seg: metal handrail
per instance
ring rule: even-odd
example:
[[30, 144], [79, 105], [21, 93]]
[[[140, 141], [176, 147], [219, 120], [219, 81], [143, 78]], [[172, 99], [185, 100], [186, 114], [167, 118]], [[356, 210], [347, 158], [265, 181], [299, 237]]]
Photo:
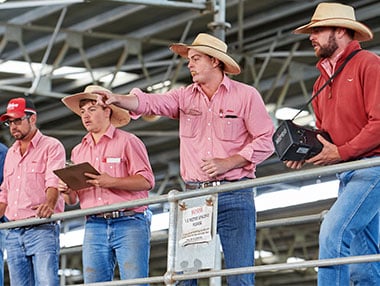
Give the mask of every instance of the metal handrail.
[[[152, 283], [164, 283], [172, 286], [175, 281], [196, 278], [206, 278], [256, 272], [278, 271], [302, 268], [354, 263], [358, 263], [380, 261], [380, 255], [370, 255], [318, 260], [312, 260], [301, 262], [275, 264], [229, 269], [204, 271], [195, 273], [177, 274], [174, 271], [174, 257], [176, 226], [176, 209], [178, 201], [189, 198], [231, 191], [238, 189], [290, 182], [302, 179], [302, 180], [316, 178], [341, 172], [356, 169], [368, 168], [380, 165], [380, 157], [377, 157], [368, 159], [309, 169], [274, 175], [248, 180], [240, 181], [199, 190], [195, 192], [180, 192], [173, 190], [168, 194], [155, 197], [93, 208], [68, 211], [53, 215], [50, 219], [32, 218], [18, 221], [14, 221], [0, 224], [0, 229], [20, 227], [40, 224], [48, 222], [81, 217], [101, 212], [107, 212], [123, 208], [132, 208], [145, 205], [168, 202], [170, 203], [169, 220], [168, 249], [168, 256], [167, 271], [163, 276], [133, 279], [89, 284], [85, 285], [126, 285]], [[276, 225], [291, 224], [320, 220], [323, 214], [307, 216], [274, 220], [267, 222], [258, 222], [257, 228], [266, 227], [272, 227]]]

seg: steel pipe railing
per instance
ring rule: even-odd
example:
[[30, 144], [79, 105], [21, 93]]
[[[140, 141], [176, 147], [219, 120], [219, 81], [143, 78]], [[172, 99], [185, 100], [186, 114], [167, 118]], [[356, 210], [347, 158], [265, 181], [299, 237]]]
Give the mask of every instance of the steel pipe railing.
[[[127, 202], [93, 208], [68, 211], [53, 215], [50, 219], [32, 218], [18, 221], [14, 221], [0, 224], [0, 229], [20, 227], [34, 225], [49, 222], [81, 217], [102, 212], [107, 212], [123, 208], [133, 208], [138, 206], [169, 202], [170, 204], [168, 246], [167, 272], [163, 276], [143, 278], [118, 281], [105, 282], [85, 285], [128, 285], [152, 283], [164, 283], [167, 285], [174, 285], [174, 281], [185, 280], [195, 278], [206, 278], [257, 272], [280, 271], [294, 269], [344, 264], [370, 262], [380, 261], [380, 255], [374, 255], [356, 256], [340, 258], [289, 263], [266, 265], [220, 270], [215, 270], [186, 274], [177, 274], [174, 272], [175, 258], [176, 225], [178, 201], [189, 198], [231, 191], [243, 188], [256, 187], [273, 184], [316, 178], [341, 172], [355, 169], [368, 168], [380, 165], [380, 157], [309, 169], [274, 175], [231, 183], [189, 192], [179, 192], [175, 190], [170, 191], [168, 195], [163, 195]], [[303, 216], [296, 218], [287, 218], [261, 222], [257, 222], [257, 228], [272, 227], [282, 225], [286, 225], [319, 221], [323, 218], [324, 213], [315, 215]]]
[[[271, 184], [292, 182], [292, 181], [316, 178], [337, 173], [354, 169], [368, 168], [380, 165], [380, 157], [350, 162], [347, 162], [334, 165], [315, 168], [274, 175], [226, 184], [198, 190], [195, 192], [179, 192], [172, 196], [171, 199], [176, 201], [189, 198], [231, 191], [241, 188], [257, 187]], [[74, 210], [52, 215], [50, 219], [33, 218], [20, 221], [14, 221], [0, 224], [0, 229], [17, 227], [40, 224], [47, 222], [87, 216], [101, 212], [107, 212], [117, 210], [123, 208], [130, 208], [145, 205], [168, 202], [169, 200], [169, 195], [160, 195], [160, 196], [115, 204], [93, 208]]]

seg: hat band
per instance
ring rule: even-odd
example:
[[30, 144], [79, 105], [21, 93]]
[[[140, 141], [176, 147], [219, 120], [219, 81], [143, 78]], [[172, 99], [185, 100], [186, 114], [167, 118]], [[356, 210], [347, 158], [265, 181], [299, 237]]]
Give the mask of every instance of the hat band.
[[353, 18], [351, 18], [335, 17], [331, 18], [317, 19], [315, 19], [311, 20], [311, 24], [312, 24], [325, 21], [332, 20], [341, 20], [353, 22], [357, 22], [358, 21], [351, 19]]
[[224, 51], [209, 45], [205, 45], [201, 44], [203, 45], [192, 45], [188, 47], [207, 47], [212, 49], [218, 51], [227, 55], [228, 54]]

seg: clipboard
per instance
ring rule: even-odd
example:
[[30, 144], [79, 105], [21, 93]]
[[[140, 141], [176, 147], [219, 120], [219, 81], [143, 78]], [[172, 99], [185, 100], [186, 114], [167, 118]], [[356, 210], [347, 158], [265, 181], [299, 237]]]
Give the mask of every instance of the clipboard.
[[68, 187], [75, 191], [78, 190], [85, 188], [91, 187], [94, 186], [86, 182], [89, 178], [84, 175], [84, 173], [90, 173], [98, 175], [100, 174], [90, 163], [86, 162], [78, 164], [77, 164], [66, 167], [61, 169], [53, 170], [54, 173], [64, 182], [68, 185]]

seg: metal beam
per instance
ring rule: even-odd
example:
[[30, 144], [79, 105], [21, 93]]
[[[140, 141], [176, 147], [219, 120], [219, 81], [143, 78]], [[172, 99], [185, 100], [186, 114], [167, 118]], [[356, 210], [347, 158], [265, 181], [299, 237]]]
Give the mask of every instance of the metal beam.
[[[137, 4], [153, 6], [164, 7], [171, 8], [169, 7], [176, 8], [193, 9], [202, 10], [206, 10], [207, 8], [206, 1], [202, 0], [195, 2], [191, 3], [175, 1], [159, 0], [107, 0], [109, 1], [126, 3], [127, 4]], [[97, 1], [106, 2], [103, 0], [99, 0]], [[91, 1], [95, 2], [98, 0], [93, 0]]]

